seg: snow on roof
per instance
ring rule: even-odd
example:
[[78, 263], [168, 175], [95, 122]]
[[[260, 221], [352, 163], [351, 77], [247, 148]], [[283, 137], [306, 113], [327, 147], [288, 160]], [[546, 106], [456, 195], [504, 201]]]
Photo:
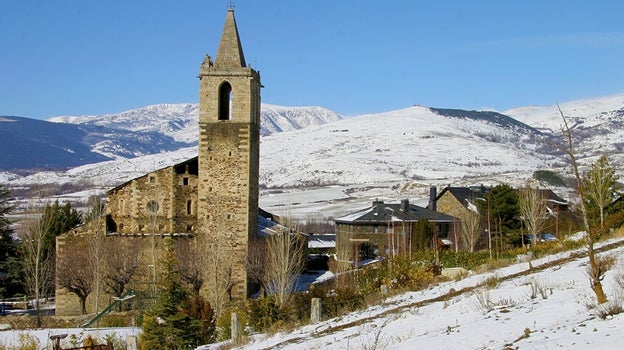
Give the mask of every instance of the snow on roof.
[[336, 244], [335, 239], [335, 235], [309, 235], [308, 238], [308, 248], [317, 248], [326, 249], [335, 248]]
[[354, 221], [363, 216], [370, 213], [374, 210], [374, 207], [369, 207], [369, 208], [362, 210], [343, 216], [334, 220], [339, 221], [343, 221], [345, 222]]

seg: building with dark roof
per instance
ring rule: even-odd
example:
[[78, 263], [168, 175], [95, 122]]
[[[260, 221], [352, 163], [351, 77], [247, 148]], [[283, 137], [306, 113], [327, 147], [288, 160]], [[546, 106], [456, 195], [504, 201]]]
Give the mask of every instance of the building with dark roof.
[[452, 245], [454, 240], [453, 223], [457, 219], [451, 216], [411, 204], [405, 199], [398, 203], [386, 203], [382, 201], [374, 201], [371, 206], [335, 219], [336, 243], [337, 259], [345, 269], [362, 261], [383, 257], [388, 257], [403, 254], [408, 254], [417, 249], [424, 248], [420, 238], [418, 238], [418, 222], [424, 220], [433, 224], [431, 237], [423, 244], [430, 248], [434, 243], [441, 247], [447, 247]]

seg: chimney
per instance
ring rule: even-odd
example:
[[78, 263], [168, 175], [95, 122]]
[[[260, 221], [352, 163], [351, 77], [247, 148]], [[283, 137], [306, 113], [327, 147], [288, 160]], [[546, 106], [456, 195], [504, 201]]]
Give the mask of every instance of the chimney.
[[373, 207], [376, 207], [376, 212], [378, 216], [382, 216], [384, 213], [384, 202], [377, 199], [374, 201], [373, 202]]
[[430, 189], [429, 200], [428, 209], [432, 210], [433, 211], [437, 211], [436, 204], [437, 190], [435, 186], [431, 186]]
[[402, 199], [401, 202], [401, 210], [406, 213], [409, 212], [409, 200], [407, 199]]

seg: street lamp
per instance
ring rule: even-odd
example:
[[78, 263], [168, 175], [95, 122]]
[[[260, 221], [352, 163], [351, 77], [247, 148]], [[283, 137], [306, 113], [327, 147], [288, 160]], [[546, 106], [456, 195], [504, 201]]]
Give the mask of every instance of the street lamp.
[[490, 205], [489, 201], [484, 198], [476, 198], [476, 200], [480, 200], [486, 202], [487, 204], [487, 226], [486, 231], [488, 234], [488, 247], [490, 258], [491, 259], [493, 259], [492, 250], [492, 241], [491, 232], [490, 211]]

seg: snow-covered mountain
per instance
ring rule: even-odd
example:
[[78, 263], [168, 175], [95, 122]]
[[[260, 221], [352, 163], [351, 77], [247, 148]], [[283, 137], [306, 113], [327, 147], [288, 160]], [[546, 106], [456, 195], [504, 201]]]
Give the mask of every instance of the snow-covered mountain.
[[349, 118], [313, 128], [268, 136], [262, 139], [261, 156], [261, 183], [269, 187], [291, 187], [340, 184], [358, 184], [472, 177], [512, 172], [528, 171], [551, 166], [557, 158], [540, 152], [542, 133], [511, 118], [494, 112], [481, 112], [410, 107], [406, 109], [384, 113]]
[[[176, 141], [196, 145], [198, 136], [198, 122], [199, 112], [197, 104], [157, 104], [120, 113], [97, 116], [63, 116], [50, 118], [49, 121], [54, 122], [106, 127], [107, 129], [128, 130], [136, 132], [155, 132], [170, 136]], [[332, 122], [342, 119], [340, 115], [328, 109], [316, 106], [302, 107], [290, 107], [262, 103], [261, 108], [261, 135], [268, 135]]]
[[[109, 114], [98, 116], [67, 116], [55, 117], [47, 121], [16, 117], [0, 117], [0, 147], [3, 151], [0, 155], [0, 170], [28, 173], [35, 169], [67, 169], [82, 165], [115, 159], [123, 160], [153, 154], [174, 151], [196, 145], [198, 136], [198, 106], [194, 104], [158, 104], [115, 114]], [[266, 136], [276, 132], [287, 131], [339, 120], [341, 116], [334, 112], [320, 107], [288, 107], [263, 104], [261, 108], [261, 133]]]
[[[272, 189], [289, 190], [322, 186], [340, 186], [340, 194], [324, 192], [339, 203], [355, 197], [368, 199], [386, 195], [385, 188], [393, 191], [388, 196], [395, 199], [399, 196], [418, 196], [432, 185], [494, 184], [502, 182], [520, 186], [537, 170], [567, 171], [567, 157], [556, 144], [561, 143], [560, 116], [556, 106], [528, 107], [505, 112], [452, 110], [417, 106], [390, 112], [343, 118], [330, 111], [314, 107], [295, 108], [263, 105], [263, 135], [261, 139], [260, 181], [265, 193]], [[186, 135], [197, 134], [197, 120], [187, 116], [197, 112], [194, 105], [156, 105], [114, 116], [57, 118], [71, 126], [123, 130], [136, 138], [146, 132], [169, 137], [172, 143], [184, 146], [172, 151], [161, 151], [138, 157], [127, 157], [79, 166], [66, 171], [38, 173], [19, 178], [9, 173], [2, 175], [10, 186], [27, 186], [41, 182], [74, 183], [79, 179], [105, 188], [117, 185], [147, 172], [191, 158], [197, 154], [196, 144], [184, 142]], [[575, 101], [560, 104], [562, 111], [571, 118], [579, 159], [586, 164], [605, 152], [621, 176], [624, 95], [602, 99]], [[126, 149], [117, 139], [103, 139], [113, 148]], [[309, 204], [320, 200], [311, 194]], [[283, 205], [284, 200], [280, 199], [276, 206]]]
[[624, 164], [624, 94], [599, 98], [587, 99], [565, 102], [558, 105], [544, 106], [532, 106], [509, 110], [504, 113], [541, 131], [555, 135], [561, 135], [561, 128], [563, 124], [562, 113], [566, 116], [575, 142], [575, 146], [579, 159], [585, 159], [590, 162], [595, 160], [595, 158], [603, 154], [607, 155], [611, 164], [620, 170]]

